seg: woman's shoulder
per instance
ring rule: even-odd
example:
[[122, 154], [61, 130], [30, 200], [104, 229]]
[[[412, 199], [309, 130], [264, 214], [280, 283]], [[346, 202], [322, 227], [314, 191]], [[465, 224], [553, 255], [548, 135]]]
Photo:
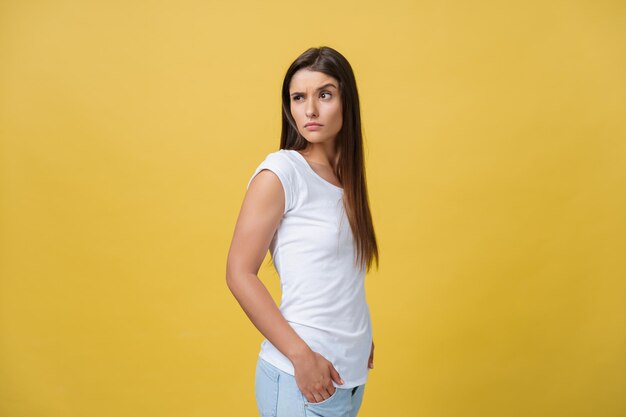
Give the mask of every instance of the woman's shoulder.
[[257, 166], [249, 180], [246, 188], [249, 188], [253, 178], [264, 169], [274, 172], [279, 179], [283, 187], [285, 194], [285, 213], [292, 208], [298, 198], [299, 183], [297, 170], [293, 155], [291, 154], [292, 150], [280, 149], [279, 150], [268, 153], [258, 166]]
[[268, 153], [265, 158], [274, 161], [282, 162], [286, 162], [292, 164], [294, 160], [293, 157], [294, 157], [293, 152], [297, 152], [296, 151], [285, 149], [281, 149]]
[[267, 153], [263, 159], [257, 166], [253, 174], [248, 183], [248, 186], [255, 175], [263, 169], [268, 169], [277, 174], [283, 183], [289, 183], [290, 186], [297, 182], [297, 169], [294, 158], [293, 151], [285, 149], [280, 149], [278, 150]]
[[261, 164], [273, 166], [282, 171], [287, 175], [293, 176], [297, 176], [297, 161], [296, 157], [293, 153], [297, 151], [285, 149], [279, 149], [279, 150], [267, 153], [264, 159]]

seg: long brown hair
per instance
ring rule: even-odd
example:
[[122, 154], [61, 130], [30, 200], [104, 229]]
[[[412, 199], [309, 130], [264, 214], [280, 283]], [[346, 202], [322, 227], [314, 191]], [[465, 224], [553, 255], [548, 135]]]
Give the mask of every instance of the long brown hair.
[[332, 48], [323, 46], [318, 48], [309, 48], [298, 57], [287, 70], [282, 87], [282, 127], [280, 149], [302, 150], [307, 147], [308, 142], [299, 132], [290, 110], [290, 99], [289, 88], [292, 77], [300, 69], [322, 72], [338, 80], [341, 100], [343, 118], [342, 127], [337, 138], [337, 150], [339, 154], [339, 160], [335, 170], [335, 174], [343, 186], [343, 203], [354, 237], [356, 253], [355, 263], [370, 270], [374, 257], [378, 268], [379, 259], [377, 243], [370, 211], [365, 174], [359, 98], [354, 74], [351, 66], [345, 57]]

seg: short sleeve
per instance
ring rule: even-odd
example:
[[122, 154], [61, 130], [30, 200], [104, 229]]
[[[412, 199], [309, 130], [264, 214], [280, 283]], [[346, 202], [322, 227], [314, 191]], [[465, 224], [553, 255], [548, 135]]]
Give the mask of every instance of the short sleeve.
[[295, 199], [295, 183], [294, 168], [292, 164], [284, 155], [278, 151], [267, 155], [265, 159], [259, 164], [250, 178], [246, 187], [248, 189], [253, 179], [258, 173], [264, 169], [267, 169], [275, 173], [281, 182], [284, 191], [285, 199], [285, 205], [284, 214], [293, 208]]

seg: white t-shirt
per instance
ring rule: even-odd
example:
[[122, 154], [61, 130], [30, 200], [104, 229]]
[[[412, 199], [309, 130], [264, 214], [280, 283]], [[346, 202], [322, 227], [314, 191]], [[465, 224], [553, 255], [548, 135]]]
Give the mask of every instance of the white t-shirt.
[[[342, 203], [343, 189], [332, 184], [317, 174], [300, 153], [294, 150], [281, 149], [267, 155], [263, 162], [255, 170], [246, 187], [261, 170], [268, 169], [275, 173], [282, 183], [285, 195], [285, 208], [283, 217], [269, 247], [273, 262], [280, 278], [281, 292], [280, 311], [291, 326], [313, 351], [318, 352], [333, 364], [344, 382], [343, 386], [333, 382], [335, 387], [351, 388], [365, 383], [369, 374], [368, 361], [372, 340], [372, 329], [368, 305], [366, 301], [364, 284], [365, 270], [355, 266], [355, 251], [352, 232]], [[293, 363], [266, 339], [261, 344], [260, 357], [285, 372], [294, 375]]]

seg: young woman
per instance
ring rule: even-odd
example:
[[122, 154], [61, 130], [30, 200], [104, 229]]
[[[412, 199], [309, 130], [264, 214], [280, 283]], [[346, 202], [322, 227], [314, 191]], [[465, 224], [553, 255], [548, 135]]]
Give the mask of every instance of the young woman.
[[[280, 149], [267, 155], [250, 178], [229, 251], [226, 272], [227, 284], [246, 314], [266, 339], [262, 343], [257, 363], [255, 384], [257, 405], [261, 416], [290, 417], [355, 417], [360, 407], [369, 371], [373, 366], [373, 349], [372, 328], [363, 280], [375, 257], [378, 268], [378, 249], [369, 207], [365, 175], [358, 92], [352, 68], [344, 56], [331, 47], [309, 48], [291, 64], [284, 78], [282, 90], [282, 129]], [[282, 295], [279, 309], [257, 275], [268, 248], [280, 279]]]

